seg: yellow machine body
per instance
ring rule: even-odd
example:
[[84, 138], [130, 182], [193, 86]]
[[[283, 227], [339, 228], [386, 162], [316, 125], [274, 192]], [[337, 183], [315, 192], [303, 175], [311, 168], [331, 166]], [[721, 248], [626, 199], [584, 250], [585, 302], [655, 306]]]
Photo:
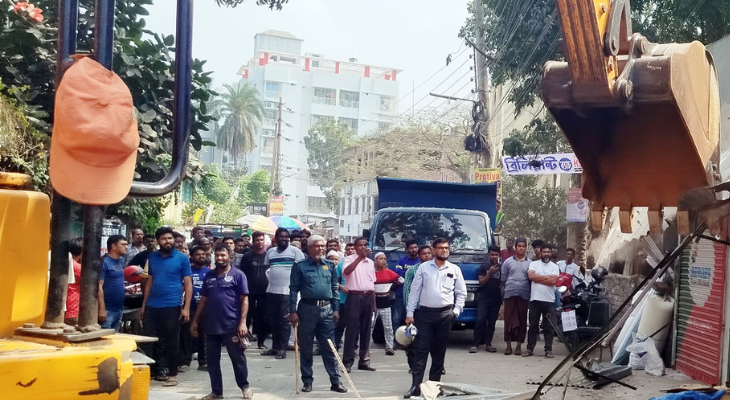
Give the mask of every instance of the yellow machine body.
[[[0, 374], [0, 400], [36, 400], [96, 399], [143, 400], [148, 399], [150, 371], [148, 365], [135, 365], [130, 357], [136, 346], [135, 339], [121, 335], [113, 335], [86, 341], [70, 343], [61, 339], [43, 338], [17, 334], [16, 328], [42, 325], [44, 317], [48, 284], [50, 205], [48, 195], [32, 191], [0, 189], [0, 269], [3, 277], [0, 281]], [[18, 187], [26, 182], [11, 174], [0, 173], [0, 187]]]

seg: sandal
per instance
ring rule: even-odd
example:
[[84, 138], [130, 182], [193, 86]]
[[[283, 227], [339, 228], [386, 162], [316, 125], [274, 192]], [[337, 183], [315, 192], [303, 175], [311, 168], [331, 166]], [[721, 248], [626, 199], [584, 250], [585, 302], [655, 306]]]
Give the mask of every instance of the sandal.
[[177, 377], [168, 376], [167, 380], [163, 383], [164, 388], [165, 387], [169, 387], [176, 386], [179, 384]]

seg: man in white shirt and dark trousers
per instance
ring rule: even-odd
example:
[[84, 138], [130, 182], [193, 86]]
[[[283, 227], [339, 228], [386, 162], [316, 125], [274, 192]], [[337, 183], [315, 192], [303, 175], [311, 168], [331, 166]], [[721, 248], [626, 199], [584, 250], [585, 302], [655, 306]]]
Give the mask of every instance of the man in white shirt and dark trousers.
[[[434, 259], [421, 264], [416, 272], [411, 286], [406, 313], [406, 325], [415, 324], [418, 332], [413, 344], [415, 351], [412, 373], [412, 387], [404, 394], [404, 398], [420, 395], [420, 385], [424, 375], [428, 354], [432, 356], [431, 367], [429, 373], [429, 381], [440, 381], [450, 332], [453, 323], [463, 310], [467, 293], [464, 279], [459, 267], [448, 261], [450, 252], [448, 239], [438, 238], [433, 241]], [[418, 313], [418, 321], [413, 319], [417, 304], [419, 306]]]
[[528, 273], [528, 277], [531, 282], [531, 294], [529, 308], [529, 323], [527, 351], [522, 354], [523, 357], [527, 357], [532, 356], [536, 345], [539, 331], [541, 317], [542, 317], [545, 347], [545, 358], [553, 358], [552, 350], [553, 330], [553, 326], [548, 319], [552, 319], [555, 313], [555, 285], [559, 276], [559, 269], [557, 265], [551, 261], [552, 249], [550, 245], [546, 243], [540, 246], [540, 259], [532, 262], [529, 267]]

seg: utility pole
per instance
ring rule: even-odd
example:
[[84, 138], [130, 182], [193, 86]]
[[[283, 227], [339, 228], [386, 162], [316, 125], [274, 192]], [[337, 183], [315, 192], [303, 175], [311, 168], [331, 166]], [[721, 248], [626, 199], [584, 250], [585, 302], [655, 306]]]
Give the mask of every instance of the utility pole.
[[[487, 140], [487, 144], [490, 154], [483, 157], [481, 163], [483, 167], [494, 167], [497, 165], [494, 161], [498, 158], [494, 152], [493, 140], [490, 134], [489, 125], [490, 112], [489, 107], [489, 75], [485, 57], [481, 51], [476, 51], [477, 85], [480, 102], [483, 108], [484, 118], [486, 125], [483, 130]], [[477, 48], [483, 51], [485, 47], [484, 44], [484, 13], [482, 0], [473, 0], [475, 12], [475, 41]]]
[[280, 96], [278, 108], [278, 115], [276, 133], [276, 140], [274, 144], [273, 172], [270, 187], [270, 194], [273, 195], [278, 196], [282, 194], [281, 183], [281, 154], [280, 156], [281, 148], [281, 126], [283, 122], [282, 119], [282, 112], [283, 104], [282, 99]]

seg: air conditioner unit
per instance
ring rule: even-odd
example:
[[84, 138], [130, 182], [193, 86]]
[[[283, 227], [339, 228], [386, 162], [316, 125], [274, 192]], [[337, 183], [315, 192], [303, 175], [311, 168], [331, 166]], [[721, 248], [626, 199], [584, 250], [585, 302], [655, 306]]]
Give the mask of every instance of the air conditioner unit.
[[266, 103], [265, 101], [265, 107], [268, 108], [277, 108], [278, 106], [279, 105], [275, 102], [271, 102], [267, 101]]

